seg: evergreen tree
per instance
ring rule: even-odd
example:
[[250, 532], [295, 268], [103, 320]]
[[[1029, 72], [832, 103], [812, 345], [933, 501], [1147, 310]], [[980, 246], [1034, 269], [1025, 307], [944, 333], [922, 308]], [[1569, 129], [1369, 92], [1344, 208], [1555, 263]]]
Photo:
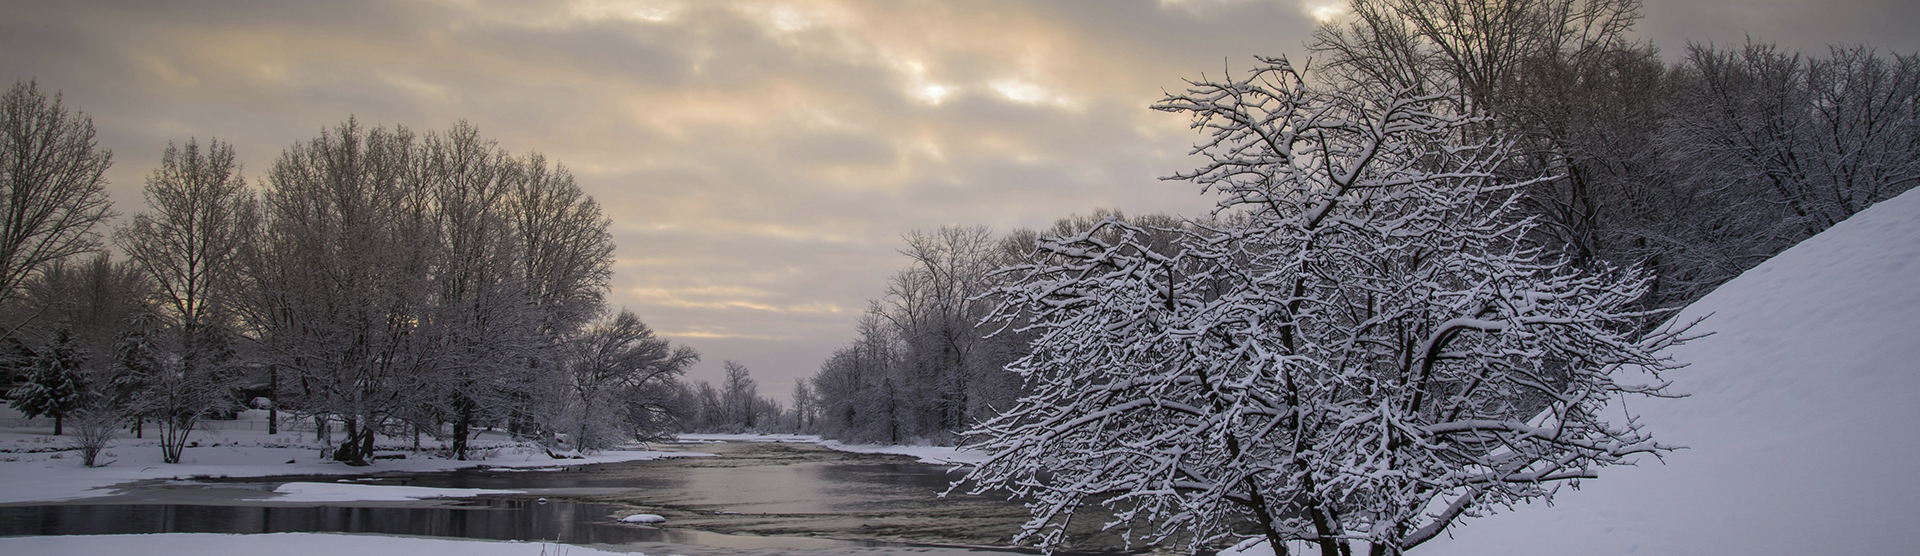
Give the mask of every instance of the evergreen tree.
[[85, 382], [80, 372], [80, 355], [74, 347], [70, 331], [63, 327], [57, 331], [53, 342], [43, 348], [31, 359], [27, 383], [20, 388], [10, 405], [28, 418], [45, 415], [55, 418], [55, 435], [63, 434], [63, 418], [80, 406], [86, 393]]

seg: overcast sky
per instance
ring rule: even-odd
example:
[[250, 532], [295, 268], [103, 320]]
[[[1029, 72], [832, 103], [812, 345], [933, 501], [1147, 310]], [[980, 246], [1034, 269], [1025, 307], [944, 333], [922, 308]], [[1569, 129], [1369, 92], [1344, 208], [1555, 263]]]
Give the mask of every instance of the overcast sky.
[[[1192, 186], [1155, 179], [1187, 167], [1186, 149], [1195, 137], [1180, 117], [1145, 108], [1184, 79], [1250, 65], [1252, 54], [1301, 54], [1326, 0], [1198, 0], [858, 2], [424, 0], [412, 2], [231, 0], [192, 2], [0, 2], [0, 79], [33, 79], [94, 119], [102, 145], [114, 152], [110, 191], [120, 213], [144, 211], [139, 190], [168, 141], [215, 137], [234, 144], [253, 182], [285, 148], [353, 115], [368, 124], [442, 130], [463, 117], [511, 152], [539, 151], [571, 168], [583, 188], [605, 206], [619, 252], [610, 304], [633, 310], [662, 333], [703, 353], [693, 378], [715, 381], [723, 360], [740, 360], [779, 399], [852, 334], [855, 319], [905, 259], [896, 252], [908, 230], [980, 223], [1000, 232], [1106, 206], [1134, 213], [1197, 214], [1209, 204]], [[1920, 49], [1920, 2], [1896, 0], [1647, 0], [1640, 34], [1672, 56], [1690, 40], [1739, 45], [1748, 37], [1812, 51], [1834, 42], [1863, 43], [1909, 53]]]

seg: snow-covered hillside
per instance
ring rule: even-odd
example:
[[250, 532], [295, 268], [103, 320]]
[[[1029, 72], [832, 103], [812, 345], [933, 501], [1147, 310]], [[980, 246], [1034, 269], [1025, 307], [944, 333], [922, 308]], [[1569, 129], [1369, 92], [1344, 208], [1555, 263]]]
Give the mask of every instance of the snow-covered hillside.
[[1562, 491], [1551, 508], [1540, 505], [1482, 519], [1474, 519], [1412, 552], [1421, 556], [1557, 554], [1714, 555], [1909, 554], [1920, 552], [1912, 527], [1920, 515], [1920, 339], [1920, 189], [1871, 208], [1734, 279], [1678, 315], [1680, 322], [1712, 314], [1699, 329], [1716, 332], [1671, 352], [1691, 367], [1670, 374], [1674, 391], [1692, 394], [1685, 399], [1629, 401], [1660, 441], [1689, 447], [1659, 461], [1609, 469], [1578, 491]]

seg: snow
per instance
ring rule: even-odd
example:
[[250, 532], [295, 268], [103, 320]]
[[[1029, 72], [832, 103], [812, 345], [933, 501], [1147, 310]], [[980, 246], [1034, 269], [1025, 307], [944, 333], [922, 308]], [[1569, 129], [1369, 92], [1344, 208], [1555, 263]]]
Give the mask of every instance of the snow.
[[929, 464], [975, 466], [987, 460], [991, 454], [961, 448], [940, 446], [910, 445], [846, 444], [837, 441], [829, 440], [818, 442], [821, 446], [840, 451], [859, 453], [872, 453], [902, 455], [918, 458], [919, 462]]
[[541, 543], [318, 533], [282, 533], [243, 535], [187, 533], [160, 534], [12, 537], [0, 537], [0, 554], [117, 554], [235, 556], [270, 554], [277, 556], [338, 556], [342, 554], [406, 554], [410, 556], [534, 556], [551, 555], [582, 556], [611, 555], [632, 556], [636, 553], [610, 552], [577, 546]]
[[678, 440], [685, 443], [741, 442], [796, 443], [815, 443], [820, 441], [820, 437], [816, 435], [743, 433], [744, 434], [681, 434], [677, 436]]
[[667, 520], [662, 516], [654, 514], [634, 514], [621, 519], [620, 521], [628, 523], [663, 523]]
[[[711, 454], [626, 449], [598, 452], [579, 459], [555, 460], [535, 446], [510, 442], [500, 433], [484, 432], [475, 445], [492, 448], [481, 452], [479, 457], [463, 461], [400, 450], [386, 450], [390, 446], [411, 445], [412, 438], [380, 438], [378, 455], [404, 455], [406, 459], [380, 459], [365, 467], [354, 467], [319, 458], [319, 446], [311, 432], [290, 432], [284, 427], [280, 435], [265, 434], [266, 411], [246, 410], [237, 421], [206, 421], [207, 430], [196, 430], [190, 439], [199, 446], [186, 448], [180, 464], [162, 464], [152, 424], [145, 439], [121, 437], [100, 458], [112, 464], [97, 468], [82, 467], [77, 451], [56, 451], [72, 446], [72, 436], [51, 436], [51, 420], [35, 419], [30, 427], [0, 428], [0, 485], [0, 504], [68, 500], [115, 494], [110, 486], [136, 480], [197, 477], [249, 477], [287, 475], [358, 475], [386, 472], [431, 472], [473, 467], [549, 470], [567, 466], [707, 455]], [[16, 413], [0, 407], [0, 419], [13, 424]], [[429, 440], [422, 447], [435, 448], [440, 444]]]
[[397, 501], [417, 500], [431, 498], [453, 498], [495, 495], [525, 494], [525, 491], [458, 488], [447, 488], [303, 482], [293, 482], [279, 485], [274, 492], [282, 494], [272, 500], [285, 502]]
[[812, 443], [831, 449], [845, 452], [902, 455], [917, 458], [920, 463], [939, 465], [956, 465], [973, 466], [985, 461], [989, 457], [987, 453], [946, 446], [916, 445], [848, 444], [835, 440], [825, 440], [817, 435], [779, 434], [680, 434], [677, 438], [680, 443], [765, 442]]
[[1912, 553], [1911, 521], [1920, 516], [1920, 477], [1910, 471], [1920, 454], [1920, 402], [1920, 285], [1920, 189], [1868, 209], [1747, 272], [1677, 315], [1676, 323], [1709, 316], [1697, 330], [1715, 334], [1672, 349], [1670, 355], [1692, 366], [1667, 374], [1675, 391], [1691, 394], [1682, 399], [1632, 400], [1627, 405], [1661, 442], [1687, 446], [1665, 458], [1602, 470], [1600, 478], [1559, 494], [1551, 507], [1541, 504], [1467, 522], [1413, 551], [1423, 556], [1499, 554], [1771, 555]]

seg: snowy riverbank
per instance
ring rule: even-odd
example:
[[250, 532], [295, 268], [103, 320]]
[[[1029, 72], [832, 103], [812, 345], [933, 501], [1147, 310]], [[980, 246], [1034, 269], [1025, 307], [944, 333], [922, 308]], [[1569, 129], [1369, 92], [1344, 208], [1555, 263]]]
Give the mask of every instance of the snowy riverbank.
[[856, 453], [890, 454], [913, 457], [926, 464], [972, 466], [983, 462], [988, 458], [988, 454], [956, 447], [920, 445], [847, 444], [836, 440], [825, 440], [817, 435], [775, 434], [684, 434], [679, 436], [680, 441], [689, 443], [708, 442], [781, 442], [812, 443], [835, 450]]
[[[435, 455], [434, 450], [442, 447], [438, 441], [422, 440], [422, 451], [413, 451], [413, 438], [381, 438], [378, 454], [392, 459], [377, 459], [368, 467], [355, 467], [319, 458], [321, 445], [311, 432], [297, 432], [283, 429], [280, 434], [267, 434], [264, 411], [246, 411], [235, 421], [207, 421], [205, 429], [194, 432], [179, 464], [164, 464], [151, 427], [145, 439], [119, 438], [100, 457], [111, 464], [95, 468], [82, 467], [71, 436], [51, 436], [51, 421], [34, 420], [29, 427], [0, 428], [0, 503], [71, 500], [113, 494], [112, 485], [138, 480], [207, 477], [246, 477], [288, 475], [359, 475], [389, 472], [427, 472], [479, 467], [530, 469], [704, 455], [696, 453], [649, 450], [639, 447], [595, 453], [579, 459], [554, 459], [536, 446], [511, 442], [501, 433], [486, 432], [475, 441], [477, 458], [462, 461]], [[343, 498], [337, 492], [330, 501], [389, 499], [367, 492], [372, 498]], [[10, 410], [2, 410], [7, 418], [16, 417]]]

